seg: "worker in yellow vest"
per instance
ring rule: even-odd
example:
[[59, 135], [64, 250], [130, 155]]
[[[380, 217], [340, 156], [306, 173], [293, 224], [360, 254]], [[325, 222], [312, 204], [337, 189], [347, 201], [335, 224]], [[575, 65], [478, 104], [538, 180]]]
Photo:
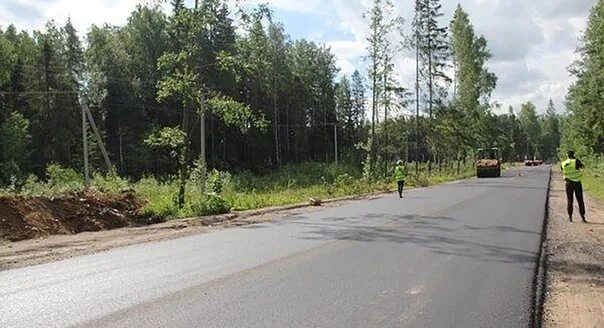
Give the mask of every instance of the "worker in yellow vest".
[[406, 178], [406, 169], [402, 160], [398, 160], [394, 170], [394, 178], [397, 183], [398, 189], [399, 198], [403, 198], [403, 190]]
[[561, 165], [561, 169], [563, 174], [566, 186], [567, 204], [567, 209], [570, 222], [572, 222], [573, 210], [573, 194], [576, 198], [579, 206], [579, 211], [583, 222], [587, 222], [585, 218], [586, 213], [583, 196], [582, 179], [582, 173], [581, 171], [584, 167], [580, 160], [576, 159], [574, 151], [569, 151], [567, 155], [568, 157]]

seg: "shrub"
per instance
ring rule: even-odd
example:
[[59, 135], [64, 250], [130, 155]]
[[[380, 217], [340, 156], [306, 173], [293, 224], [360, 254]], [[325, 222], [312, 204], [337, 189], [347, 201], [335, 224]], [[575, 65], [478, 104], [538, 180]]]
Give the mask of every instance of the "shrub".
[[215, 169], [213, 170], [212, 170], [208, 176], [207, 181], [207, 190], [219, 195], [222, 193], [224, 185], [225, 180], [223, 175], [218, 171]]
[[204, 197], [189, 202], [189, 214], [196, 216], [213, 215], [229, 213], [232, 207], [231, 204], [218, 194], [214, 193], [207, 193]]
[[30, 195], [40, 195], [44, 194], [47, 188], [47, 186], [37, 178], [37, 176], [30, 174], [24, 182], [23, 187], [22, 185], [21, 191], [23, 194]]
[[427, 176], [423, 174], [419, 174], [419, 175], [414, 174], [408, 176], [408, 180], [410, 185], [417, 187], [426, 187], [430, 185], [430, 182]]
[[129, 188], [129, 184], [128, 180], [118, 177], [120, 176], [110, 174], [106, 175], [99, 173], [95, 172], [91, 181], [91, 186], [96, 190], [105, 193], [117, 193], [125, 189]]
[[74, 170], [70, 168], [65, 168], [60, 165], [55, 163], [52, 163], [47, 166], [46, 170], [47, 182], [47, 186], [50, 192], [55, 193], [60, 193], [72, 191], [80, 191], [84, 189], [84, 181], [83, 177]]

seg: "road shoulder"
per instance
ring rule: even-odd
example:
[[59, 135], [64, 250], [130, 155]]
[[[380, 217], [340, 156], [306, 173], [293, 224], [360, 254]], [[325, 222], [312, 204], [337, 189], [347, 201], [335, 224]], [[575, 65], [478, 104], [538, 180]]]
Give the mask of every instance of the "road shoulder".
[[162, 223], [138, 227], [132, 227], [64, 235], [53, 235], [41, 238], [13, 242], [0, 240], [0, 271], [14, 269], [72, 258], [110, 250], [115, 248], [174, 239], [235, 227], [271, 222], [284, 219], [299, 214], [322, 210], [326, 208], [342, 206], [356, 200], [371, 199], [382, 197], [388, 194], [382, 193], [346, 197], [325, 201], [321, 207], [313, 207], [306, 204], [296, 204], [284, 206], [259, 209], [220, 215], [172, 220]]
[[560, 171], [554, 168], [550, 185], [549, 206], [549, 218], [547, 236], [547, 267], [546, 292], [544, 310], [543, 327], [604, 327], [604, 204], [595, 200], [586, 194], [586, 203], [588, 224], [581, 223], [577, 214], [574, 222], [568, 222], [566, 211], [566, 199], [563, 182]]

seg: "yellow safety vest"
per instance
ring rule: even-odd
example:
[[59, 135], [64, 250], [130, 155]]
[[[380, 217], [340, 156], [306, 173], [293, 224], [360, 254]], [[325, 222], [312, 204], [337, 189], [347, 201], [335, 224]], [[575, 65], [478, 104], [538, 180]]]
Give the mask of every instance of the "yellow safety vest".
[[582, 178], [582, 173], [578, 170], [576, 168], [576, 159], [566, 159], [562, 164], [562, 171], [564, 178], [571, 181], [580, 182]]
[[394, 177], [396, 181], [404, 181], [406, 178], [406, 174], [405, 167], [399, 165], [395, 167]]

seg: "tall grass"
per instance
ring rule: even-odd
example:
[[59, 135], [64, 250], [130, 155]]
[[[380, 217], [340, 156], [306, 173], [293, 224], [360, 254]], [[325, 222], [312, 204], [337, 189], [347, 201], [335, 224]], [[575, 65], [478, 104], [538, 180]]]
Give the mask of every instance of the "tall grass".
[[[363, 178], [363, 173], [360, 168], [350, 165], [340, 165], [316, 163], [306, 163], [295, 165], [288, 165], [279, 170], [269, 174], [257, 175], [247, 172], [232, 174], [214, 171], [210, 172], [203, 189], [200, 180], [193, 177], [187, 184], [185, 199], [185, 206], [181, 208], [177, 205], [178, 183], [177, 178], [164, 183], [152, 177], [145, 177], [134, 183], [118, 177], [94, 174], [91, 183], [93, 189], [103, 193], [117, 193], [124, 189], [132, 189], [147, 201], [144, 211], [146, 215], [173, 218], [197, 216], [253, 209], [304, 202], [313, 197], [325, 199], [393, 190], [395, 186], [390, 176], [370, 180]], [[32, 176], [17, 190], [5, 190], [5, 193], [35, 195], [51, 195], [84, 190], [83, 177], [75, 171], [51, 164], [46, 173], [46, 179], [40, 180]], [[409, 187], [426, 186], [473, 176], [475, 172], [470, 162], [458, 169], [454, 166], [435, 166], [429, 175], [427, 165], [420, 165], [420, 171], [416, 174], [414, 164], [410, 163], [408, 167], [409, 175], [407, 183]]]
[[601, 201], [604, 201], [604, 157], [594, 156], [590, 156], [581, 160], [585, 162], [586, 169], [585, 172], [584, 183], [586, 192], [595, 198]]

